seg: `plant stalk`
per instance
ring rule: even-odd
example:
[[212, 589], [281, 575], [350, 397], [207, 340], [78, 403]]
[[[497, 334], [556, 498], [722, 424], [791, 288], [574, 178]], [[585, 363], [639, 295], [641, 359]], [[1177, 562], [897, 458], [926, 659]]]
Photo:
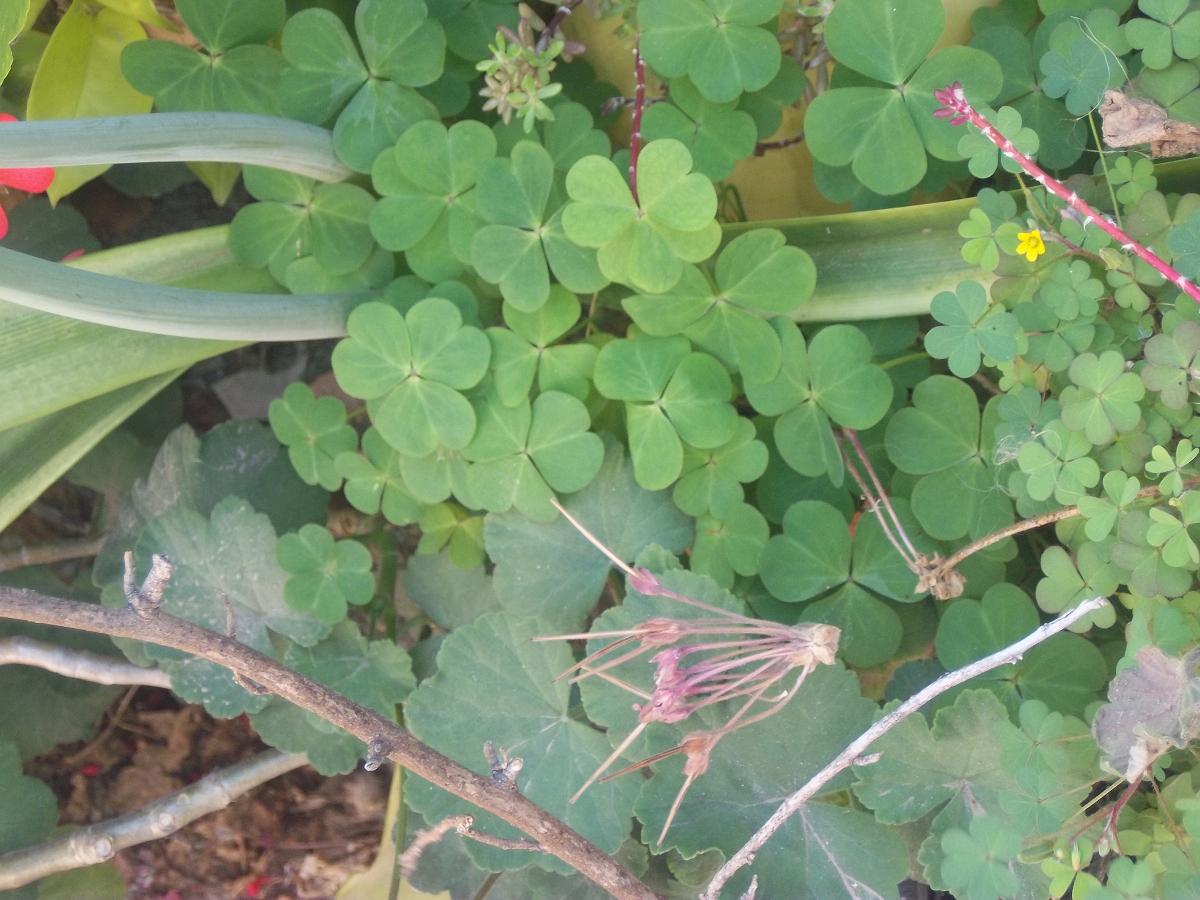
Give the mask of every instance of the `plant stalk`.
[[237, 113], [158, 113], [130, 116], [4, 123], [0, 151], [0, 167], [75, 166], [94, 164], [209, 161], [258, 165], [279, 169], [325, 182], [340, 182], [354, 174], [334, 153], [331, 133], [320, 127], [283, 118]]

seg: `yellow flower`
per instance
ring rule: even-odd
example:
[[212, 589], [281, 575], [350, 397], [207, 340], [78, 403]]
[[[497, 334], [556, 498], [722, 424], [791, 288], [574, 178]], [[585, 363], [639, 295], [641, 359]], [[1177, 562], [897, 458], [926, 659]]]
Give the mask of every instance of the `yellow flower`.
[[1027, 232], [1021, 232], [1017, 233], [1018, 241], [1016, 252], [1025, 256], [1028, 262], [1033, 262], [1047, 250], [1043, 239], [1040, 230], [1034, 229]]

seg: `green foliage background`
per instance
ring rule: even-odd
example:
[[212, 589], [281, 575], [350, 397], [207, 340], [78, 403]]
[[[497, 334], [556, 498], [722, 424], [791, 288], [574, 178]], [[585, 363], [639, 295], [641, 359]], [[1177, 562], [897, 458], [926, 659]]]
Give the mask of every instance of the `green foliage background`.
[[[119, 552], [169, 553], [178, 565], [166, 608], [224, 631], [223, 591], [236, 613], [238, 638], [403, 723], [421, 739], [483, 773], [488, 740], [525, 760], [520, 789], [672, 896], [686, 896], [795, 789], [894, 701], [1014, 640], [1088, 596], [1111, 596], [1111, 606], [905, 722], [876, 747], [882, 759], [841, 776], [799, 814], [755, 865], [762, 897], [894, 896], [908, 876], [963, 898], [1197, 895], [1193, 668], [1184, 656], [1200, 637], [1200, 492], [1192, 396], [1200, 393], [1200, 313], [1192, 300], [1014, 168], [976, 134], [934, 118], [933, 90], [955, 81], [999, 130], [1189, 277], [1200, 277], [1200, 198], [1161, 190], [1151, 160], [1099, 146], [1094, 112], [1106, 90], [1124, 85], [1185, 121], [1200, 122], [1200, 13], [1184, 2], [1005, 0], [973, 14], [969, 42], [935, 49], [947, 20], [938, 0], [838, 0], [831, 8], [773, 0], [645, 0], [617, 4], [662, 92], [646, 110], [634, 186], [627, 151], [610, 145], [587, 52], [568, 60], [505, 0], [308, 3], [178, 0], [176, 9], [200, 46], [138, 39], [119, 53], [120, 73], [159, 110], [222, 110], [286, 116], [325, 126], [352, 179], [332, 185], [255, 167], [241, 173], [254, 200], [233, 217], [229, 244], [241, 263], [295, 293], [368, 290], [332, 354], [332, 373], [352, 405], [293, 383], [270, 405], [270, 432], [251, 422], [168, 435], [147, 470], [125, 476], [122, 514], [93, 571], [102, 602], [121, 603]], [[566, 799], [635, 723], [629, 696], [605, 681], [576, 690], [553, 678], [572, 664], [577, 648], [530, 638], [688, 615], [675, 604], [622, 589], [607, 563], [554, 509], [555, 497], [627, 563], [642, 559], [677, 591], [774, 622], [825, 622], [843, 629], [838, 664], [814, 673], [780, 715], [724, 740], [660, 846], [653, 842], [682, 778], [677, 757]], [[729, 226], [719, 182], [773, 134], [816, 70], [829, 82], [807, 105], [803, 132], [821, 189], [868, 221], [946, 190], [976, 196], [952, 239], [974, 276], [933, 294], [919, 318], [866, 294], [872, 312], [807, 318], [823, 280], [863, 278], [889, 261], [867, 240], [834, 248], [823, 271], [785, 222]], [[171, 652], [125, 644], [129, 657], [165, 668], [178, 695], [220, 716], [246, 715], [268, 744], [305, 752], [322, 773], [352, 770], [363, 747], [282, 701], [249, 694], [222, 671]], [[422, 865], [418, 886], [469, 896], [488, 871], [515, 897], [585, 896], [585, 884], [554, 859], [452, 840]], [[428, 822], [465, 808], [457, 799], [414, 778], [405, 801]], [[51, 732], [15, 748], [0, 775], [16, 794], [37, 793], [15, 763], [68, 736]], [[913, 561], [956, 559], [962, 589], [934, 597]], [[870, 464], [912, 548], [865, 502], [856, 480]], [[1159, 789], [1135, 794], [1111, 825], [1098, 788], [1147, 776]], [[628, 762], [674, 745], [690, 728], [657, 724], [624, 753]], [[337, 492], [358, 515], [350, 535], [327, 529], [326, 500]], [[1040, 230], [1049, 249], [1031, 262], [1017, 252], [1018, 234]], [[419, 531], [418, 553], [397, 573], [401, 536]], [[628, 684], [649, 684], [649, 662], [622, 666]], [[218, 196], [237, 172], [200, 171]], [[401, 579], [416, 607], [397, 614], [392, 600]], [[805, 46], [829, 54], [807, 71]], [[36, 840], [49, 823], [0, 847]], [[1151, 715], [1169, 697], [1178, 716]], [[481, 816], [482, 830], [516, 836]]]

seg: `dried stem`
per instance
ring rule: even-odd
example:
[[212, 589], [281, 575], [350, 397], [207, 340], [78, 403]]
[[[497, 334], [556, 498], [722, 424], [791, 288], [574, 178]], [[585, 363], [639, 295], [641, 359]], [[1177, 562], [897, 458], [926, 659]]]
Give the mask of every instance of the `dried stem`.
[[535, 51], [539, 54], [544, 52], [575, 8], [581, 4], [583, 0], [564, 0], [558, 6], [542, 32], [535, 46]]
[[758, 142], [755, 147], [753, 156], [760, 157], [773, 150], [784, 149], [801, 143], [805, 140], [805, 136], [802, 131], [800, 134], [784, 139], [769, 141]]
[[0, 665], [13, 664], [37, 667], [67, 677], [104, 685], [144, 685], [170, 689], [170, 677], [161, 669], [138, 666], [121, 659], [85, 651], [72, 650], [62, 646], [22, 636], [0, 637]]
[[836, 776], [852, 765], [866, 763], [863, 756], [871, 745], [907, 717], [941, 694], [983, 673], [1018, 660], [1033, 647], [1043, 642], [1085, 616], [1101, 608], [1108, 602], [1106, 598], [1096, 597], [1087, 600], [1055, 619], [1042, 625], [1026, 637], [982, 659], [942, 676], [878, 720], [803, 786], [789, 797], [750, 839], [718, 870], [701, 895], [702, 900], [716, 900], [724, 886], [735, 873], [752, 862], [761, 848], [790, 818]]
[[104, 541], [104, 537], [95, 537], [68, 539], [51, 543], [21, 547], [14, 550], [0, 553], [0, 572], [6, 572], [29, 566], [42, 565], [76, 559], [94, 557], [98, 552]]
[[[916, 566], [921, 555], [914, 546], [892, 504], [884, 487], [855, 432], [844, 427], [841, 431], [846, 441], [850, 444], [868, 476], [874, 491], [866, 484], [847, 454], [843, 453], [847, 468], [863, 493], [884, 530], [885, 535], [913, 570], [919, 574]], [[880, 511], [881, 506], [887, 514], [887, 519]]]
[[967, 100], [961, 84], [957, 82], [934, 94], [942, 106], [934, 115], [943, 118], [948, 118], [953, 126], [969, 122], [1004, 155], [1015, 162], [1033, 178], [1083, 217], [1083, 227], [1093, 222], [1120, 245], [1122, 250], [1131, 251], [1195, 301], [1200, 302], [1200, 287], [1120, 228], [1112, 218], [1099, 212], [1061, 182], [1053, 178], [1032, 160], [1017, 149], [1010, 140], [999, 133]]
[[[970, 556], [1009, 537], [1080, 515], [1078, 506], [1071, 506], [1034, 516], [999, 529], [969, 544], [940, 563], [940, 570], [947, 571], [953, 569]], [[1150, 485], [1138, 491], [1134, 499], [1143, 499], [1156, 495], [1159, 489], [1157, 485]], [[1185, 487], [1193, 487], [1200, 483], [1200, 477], [1186, 480]]]
[[645, 66], [639, 45], [635, 44], [633, 51], [635, 63], [635, 94], [631, 126], [629, 168], [629, 180], [631, 192], [635, 204], [640, 205], [637, 188], [637, 166], [642, 143], [641, 124], [646, 102], [646, 85]]
[[133, 813], [68, 831], [41, 844], [0, 855], [0, 891], [17, 888], [55, 873], [97, 864], [112, 858], [119, 850], [172, 834], [200, 817], [227, 807], [235, 799], [261, 784], [308, 763], [305, 754], [288, 754], [275, 750], [269, 750], [251, 759], [205, 776], [196, 782]]
[[391, 748], [388, 756], [394, 763], [493, 814], [536, 839], [541, 848], [566, 862], [606, 891], [618, 897], [650, 900], [657, 895], [617, 861], [517, 792], [499, 786], [422, 743], [395, 722], [348, 699], [320, 683], [300, 675], [268, 657], [236, 641], [157, 610], [145, 615], [131, 608], [115, 609], [60, 598], [29, 590], [0, 586], [0, 617], [140, 640], [183, 651], [249, 677], [275, 694], [341, 728], [366, 743], [381, 737]]

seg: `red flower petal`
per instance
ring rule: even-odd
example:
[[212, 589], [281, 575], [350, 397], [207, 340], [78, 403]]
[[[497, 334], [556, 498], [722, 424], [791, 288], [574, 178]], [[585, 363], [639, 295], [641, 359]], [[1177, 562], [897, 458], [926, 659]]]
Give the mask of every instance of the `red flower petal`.
[[51, 167], [35, 167], [33, 168], [0, 168], [0, 184], [30, 193], [41, 193], [47, 189], [55, 176], [55, 169]]
[[[26, 167], [24, 168], [0, 168], [0, 184], [30, 193], [40, 193], [46, 190], [54, 177], [55, 171], [53, 167]], [[0, 113], [0, 123], [19, 121], [14, 115], [7, 113]]]
[[9, 228], [9, 224], [6, 211], [0, 205], [0, 241], [7, 235]]

